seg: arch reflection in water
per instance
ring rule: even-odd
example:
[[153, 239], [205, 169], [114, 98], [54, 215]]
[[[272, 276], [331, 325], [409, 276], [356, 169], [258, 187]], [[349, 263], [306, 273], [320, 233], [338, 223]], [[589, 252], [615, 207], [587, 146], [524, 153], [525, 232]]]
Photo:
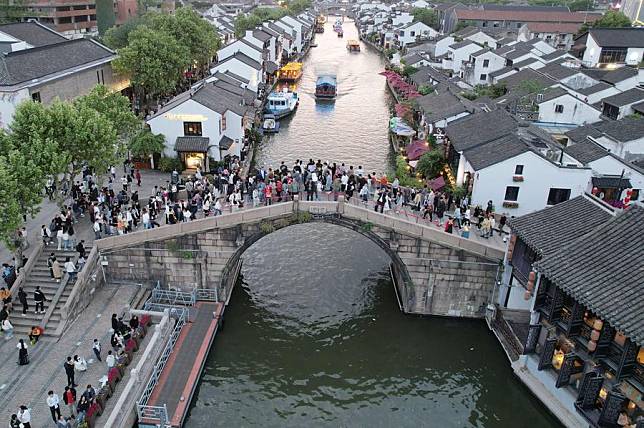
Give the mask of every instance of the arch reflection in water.
[[514, 379], [504, 355], [483, 322], [411, 317], [400, 313], [387, 271], [390, 260], [384, 251], [366, 237], [338, 226], [321, 223], [289, 226], [260, 239], [244, 252], [243, 281], [236, 288], [227, 311], [225, 328], [217, 337], [187, 425], [191, 427], [220, 426], [257, 426], [268, 427], [295, 426], [403, 426], [458, 427], [557, 426], [555, 422]]

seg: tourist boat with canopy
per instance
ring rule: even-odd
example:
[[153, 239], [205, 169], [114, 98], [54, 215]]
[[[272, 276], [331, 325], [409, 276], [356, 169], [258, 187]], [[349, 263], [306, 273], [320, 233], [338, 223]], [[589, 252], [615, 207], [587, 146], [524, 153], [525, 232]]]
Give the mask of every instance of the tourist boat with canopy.
[[299, 98], [297, 93], [289, 91], [288, 88], [284, 88], [281, 92], [271, 92], [267, 98], [265, 111], [273, 115], [276, 120], [287, 116], [294, 112], [299, 104]]
[[343, 36], [343, 30], [341, 29], [337, 32], [337, 36], [340, 38], [344, 37]]
[[335, 76], [331, 75], [322, 75], [317, 78], [316, 84], [315, 95], [316, 99], [323, 100], [331, 100], [335, 98], [337, 94], [337, 81]]
[[262, 129], [264, 134], [276, 133], [279, 131], [280, 125], [273, 114], [265, 114], [263, 118]]
[[351, 39], [353, 40], [348, 40], [347, 45], [347, 50], [350, 52], [360, 52], [360, 44], [358, 40]]
[[289, 62], [280, 69], [278, 73], [278, 80], [286, 82], [294, 82], [298, 80], [302, 76], [302, 72], [303, 64], [300, 62]]

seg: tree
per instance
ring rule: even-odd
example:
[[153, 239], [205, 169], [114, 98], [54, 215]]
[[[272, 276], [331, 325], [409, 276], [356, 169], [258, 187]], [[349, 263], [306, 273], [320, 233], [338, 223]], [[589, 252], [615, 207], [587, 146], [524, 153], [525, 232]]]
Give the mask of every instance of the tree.
[[443, 169], [445, 164], [445, 159], [442, 152], [438, 149], [434, 149], [422, 155], [419, 160], [415, 169], [427, 178], [433, 178], [439, 175]]
[[239, 14], [235, 20], [234, 25], [234, 29], [236, 38], [242, 38], [247, 30], [251, 30], [261, 24], [263, 21], [261, 17], [255, 14], [251, 14], [247, 16]]
[[411, 12], [414, 18], [414, 22], [421, 22], [435, 29], [438, 27], [438, 19], [436, 13], [432, 9], [424, 8], [414, 8]]
[[164, 143], [165, 137], [161, 134], [154, 134], [150, 131], [146, 129], [142, 129], [131, 139], [128, 145], [128, 148], [132, 155], [136, 157], [144, 158], [157, 153], [162, 153], [165, 147]]
[[111, 91], [104, 85], [96, 85], [90, 93], [77, 99], [75, 102], [78, 107], [87, 107], [96, 111], [110, 121], [120, 138], [124, 140], [128, 138], [140, 127], [141, 122], [132, 111], [129, 99], [117, 92]]
[[154, 14], [151, 21], [151, 27], [155, 30], [171, 35], [181, 46], [185, 46], [189, 51], [189, 56], [192, 62], [196, 62], [199, 67], [208, 66], [220, 47], [220, 40], [215, 28], [200, 16], [195, 10], [190, 7], [182, 7], [178, 9], [174, 15], [164, 14]]
[[157, 97], [171, 93], [177, 86], [182, 78], [183, 73], [190, 63], [190, 53], [187, 47], [182, 45], [171, 35], [160, 31], [156, 31], [144, 25], [138, 27], [129, 34], [127, 46], [119, 50], [119, 56], [113, 63], [117, 71], [129, 74], [131, 78], [131, 82], [137, 91], [141, 102], [148, 96]]
[[408, 77], [412, 75], [417, 72], [418, 72], [419, 69], [413, 66], [409, 65], [404, 65], [402, 72], [402, 75]]
[[590, 25], [587, 23], [583, 25], [580, 31], [582, 33], [586, 32], [590, 28], [610, 28], [631, 27], [631, 22], [629, 18], [623, 13], [619, 11], [607, 11], [601, 18]]
[[114, 4], [113, 0], [96, 0], [96, 16], [98, 31], [100, 35], [104, 35], [106, 31], [114, 26], [116, 22], [116, 15], [114, 9]]
[[102, 41], [109, 47], [112, 49], [119, 49], [127, 46], [129, 34], [139, 26], [144, 23], [144, 18], [140, 17], [134, 17], [129, 19], [123, 24], [117, 27], [112, 27], [106, 31]]
[[[22, 213], [17, 197], [19, 186], [14, 174], [13, 175], [11, 166], [6, 156], [0, 156], [0, 238], [10, 250], [15, 250], [15, 231], [19, 228], [22, 223]], [[1, 140], [5, 140], [9, 137], [3, 131], [0, 135]], [[6, 143], [3, 141], [0, 144], [4, 146]]]

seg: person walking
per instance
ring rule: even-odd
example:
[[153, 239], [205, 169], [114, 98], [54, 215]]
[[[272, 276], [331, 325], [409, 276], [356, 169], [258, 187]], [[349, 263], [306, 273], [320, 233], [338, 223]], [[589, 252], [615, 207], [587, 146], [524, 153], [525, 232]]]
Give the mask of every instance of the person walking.
[[25, 344], [23, 339], [20, 339], [19, 342], [16, 347], [17, 347], [19, 351], [18, 360], [18, 364], [21, 365], [25, 365], [29, 364], [29, 358], [27, 349], [27, 345]]
[[57, 259], [54, 257], [51, 267], [51, 272], [53, 277], [56, 281], [58, 284], [61, 280], [62, 276], [62, 270], [60, 265]]
[[22, 405], [21, 405], [17, 414], [17, 417], [20, 422], [22, 426], [22, 428], [31, 428], [31, 416], [30, 411], [26, 406]]
[[65, 404], [70, 412], [71, 417], [76, 417], [76, 390], [72, 387], [66, 385], [63, 395], [63, 400]]
[[112, 350], [109, 350], [106, 359], [106, 363], [108, 370], [108, 372], [114, 367], [116, 366], [116, 358], [113, 353]]
[[102, 361], [101, 356], [101, 347], [100, 343], [98, 339], [94, 339], [93, 345], [92, 349], [98, 361], [100, 362]]
[[46, 400], [47, 404], [49, 407], [53, 421], [56, 423], [61, 416], [60, 407], [60, 400], [58, 395], [54, 393], [51, 389], [48, 393], [48, 396]]
[[18, 418], [17, 413], [16, 415], [15, 413], [11, 415], [10, 422], [10, 428], [20, 428], [21, 424], [20, 420]]
[[73, 360], [72, 362], [72, 357], [67, 357], [67, 359], [65, 363], [64, 364], [64, 368], [66, 373], [67, 379], [67, 385], [73, 388], [74, 387], [78, 385], [75, 382], [75, 368]]
[[74, 283], [77, 274], [76, 267], [69, 257], [66, 257], [66, 259], [64, 265], [65, 270], [68, 275], [70, 283]]
[[10, 340], [13, 336], [13, 331], [14, 329], [8, 318], [3, 320], [1, 324], [1, 328], [5, 336], [5, 340]]
[[18, 299], [20, 303], [21, 303], [23, 307], [22, 314], [23, 318], [25, 316], [28, 309], [28, 304], [27, 295], [25, 291], [24, 291], [22, 287], [19, 287], [18, 295]]
[[34, 299], [36, 308], [35, 309], [35, 313], [38, 314], [42, 313], [43, 315], [45, 312], [44, 307], [44, 303], [46, 300], [44, 293], [40, 290], [40, 286], [36, 286], [36, 288], [34, 292]]

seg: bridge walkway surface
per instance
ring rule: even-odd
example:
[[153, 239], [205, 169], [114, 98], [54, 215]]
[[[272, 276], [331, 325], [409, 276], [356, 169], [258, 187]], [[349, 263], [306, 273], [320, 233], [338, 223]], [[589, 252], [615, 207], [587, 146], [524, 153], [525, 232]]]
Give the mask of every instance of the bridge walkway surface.
[[[170, 427], [181, 427], [187, 414], [190, 403], [218, 328], [220, 324], [224, 306], [223, 302], [196, 302], [195, 307], [195, 315], [192, 322], [188, 323], [183, 327], [171, 354], [148, 401], [149, 406], [166, 406]], [[155, 421], [139, 420], [139, 426], [155, 426]]]

